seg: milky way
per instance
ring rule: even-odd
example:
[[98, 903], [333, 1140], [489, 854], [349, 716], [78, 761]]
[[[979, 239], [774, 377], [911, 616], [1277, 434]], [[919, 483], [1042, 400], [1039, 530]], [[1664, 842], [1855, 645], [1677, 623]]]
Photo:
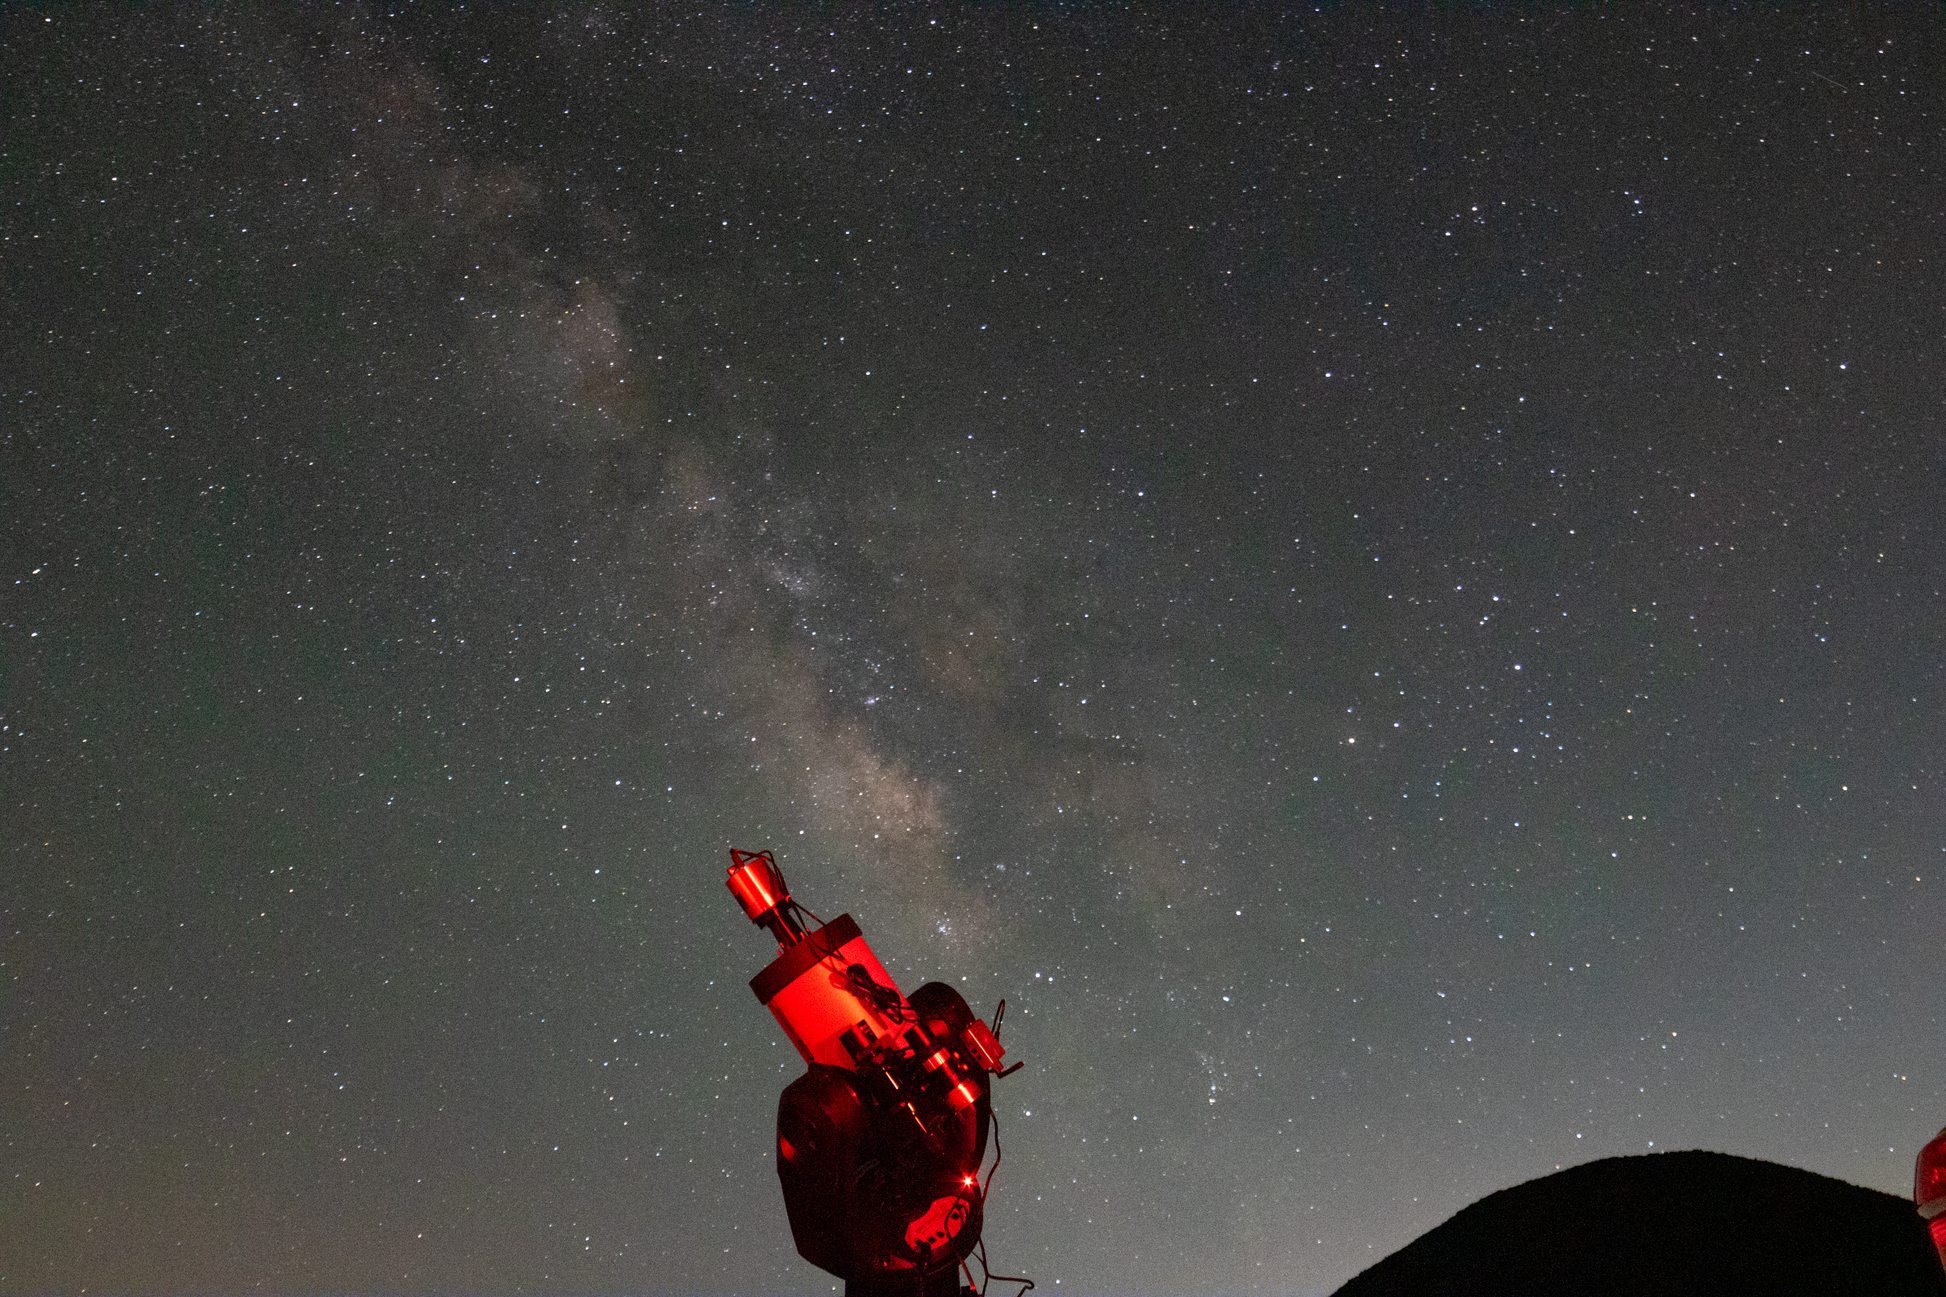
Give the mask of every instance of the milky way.
[[709, 13], [10, 13], [4, 21], [0, 346], [0, 803], [7, 807], [0, 941], [0, 1286], [6, 1289], [819, 1292], [833, 1283], [794, 1254], [771, 1161], [776, 1094], [802, 1064], [745, 984], [773, 953], [721, 886], [728, 847], [772, 848], [805, 905], [854, 915], [901, 985], [952, 980], [1027, 1067], [995, 1085], [1005, 1151], [985, 1223], [994, 1265], [1056, 1292], [1325, 1292], [1484, 1194], [1598, 1156], [1693, 1147], [1770, 1159], [1898, 1193], [1946, 1110], [1941, 1074], [1943, 548], [1941, 34], [1926, 16], [1621, 14]]

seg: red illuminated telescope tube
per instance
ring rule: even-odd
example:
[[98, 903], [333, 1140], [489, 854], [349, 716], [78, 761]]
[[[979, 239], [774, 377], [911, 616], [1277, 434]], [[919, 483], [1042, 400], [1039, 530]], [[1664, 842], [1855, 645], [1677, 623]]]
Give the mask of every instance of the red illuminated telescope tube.
[[1926, 1221], [1943, 1267], [1946, 1267], [1946, 1128], [1921, 1150], [1915, 1163], [1914, 1202], [1920, 1216]]
[[[847, 913], [813, 933], [801, 923], [780, 871], [768, 853], [750, 853], [734, 850], [726, 884], [752, 922], [765, 927], [778, 942], [781, 955], [751, 984], [760, 1001], [766, 1005], [807, 1064], [820, 1063], [853, 1070], [853, 1049], [898, 1031], [911, 1016], [911, 1007], [895, 989], [893, 980], [866, 943], [855, 921]], [[869, 982], [852, 982], [816, 972], [835, 956], [838, 968], [860, 967], [869, 977]], [[850, 1050], [841, 1039], [847, 1031], [857, 1032]]]

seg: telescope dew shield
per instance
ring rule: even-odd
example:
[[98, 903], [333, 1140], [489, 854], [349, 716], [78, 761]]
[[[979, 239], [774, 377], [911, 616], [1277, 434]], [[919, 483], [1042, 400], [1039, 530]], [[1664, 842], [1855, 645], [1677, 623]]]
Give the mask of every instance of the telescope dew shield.
[[[856, 922], [847, 912], [790, 946], [749, 983], [758, 1000], [769, 1009], [807, 1064], [821, 1063], [856, 1071], [853, 1056], [840, 1038], [855, 1028], [867, 1046], [912, 1020], [911, 1009], [865, 941]], [[854, 967], [870, 979], [877, 991], [866, 991]]]
[[1943, 1267], [1946, 1267], [1946, 1128], [1921, 1150], [1915, 1164], [1914, 1200], [1917, 1211], [1926, 1222]]

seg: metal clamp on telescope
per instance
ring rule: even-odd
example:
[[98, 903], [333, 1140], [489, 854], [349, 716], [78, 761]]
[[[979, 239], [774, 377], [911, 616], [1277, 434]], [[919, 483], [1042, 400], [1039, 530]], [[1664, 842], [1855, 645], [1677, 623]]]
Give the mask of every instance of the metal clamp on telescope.
[[[1019, 1063], [1002, 1071], [998, 1030], [1006, 1007], [1002, 1000], [991, 1026], [977, 1018], [956, 989], [937, 981], [903, 996], [847, 913], [825, 924], [794, 902], [771, 853], [732, 850], [727, 885], [751, 920], [777, 939], [781, 953], [750, 982], [808, 1066], [782, 1093], [777, 1118], [777, 1166], [794, 1240], [801, 1256], [846, 1281], [848, 1297], [957, 1297], [968, 1257], [979, 1253], [985, 1196], [999, 1161], [998, 1129], [990, 1104], [991, 1079], [1019, 1070]], [[994, 1166], [980, 1179], [990, 1127], [995, 1145]], [[1032, 1281], [987, 1273], [990, 1278], [1032, 1286]]]

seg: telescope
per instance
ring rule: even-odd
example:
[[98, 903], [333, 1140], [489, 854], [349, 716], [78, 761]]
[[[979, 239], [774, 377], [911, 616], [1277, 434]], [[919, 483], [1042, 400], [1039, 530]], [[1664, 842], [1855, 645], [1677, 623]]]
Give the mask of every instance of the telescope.
[[[802, 1257], [846, 1282], [846, 1297], [956, 1297], [972, 1289], [968, 1258], [979, 1250], [987, 1190], [999, 1160], [998, 1131], [991, 1104], [991, 1083], [1022, 1066], [1003, 1067], [999, 1038], [1006, 1002], [1000, 1001], [990, 1025], [976, 1016], [958, 990], [935, 980], [902, 995], [847, 912], [824, 924], [794, 901], [771, 852], [732, 850], [726, 883], [748, 918], [776, 939], [779, 954], [749, 983], [807, 1065], [781, 1094], [776, 1121], [776, 1164], [795, 1246]], [[991, 1130], [995, 1151], [994, 1166], [981, 1175]]]

